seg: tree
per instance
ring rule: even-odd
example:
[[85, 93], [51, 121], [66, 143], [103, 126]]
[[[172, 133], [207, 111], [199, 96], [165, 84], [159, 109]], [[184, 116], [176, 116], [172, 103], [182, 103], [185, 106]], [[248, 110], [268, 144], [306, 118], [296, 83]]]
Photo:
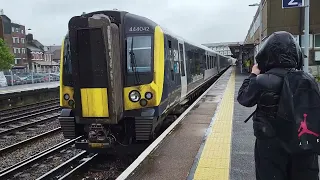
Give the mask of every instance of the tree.
[[0, 38], [0, 70], [4, 70], [11, 69], [14, 63], [14, 56], [10, 51], [10, 50], [6, 44], [3, 39]]

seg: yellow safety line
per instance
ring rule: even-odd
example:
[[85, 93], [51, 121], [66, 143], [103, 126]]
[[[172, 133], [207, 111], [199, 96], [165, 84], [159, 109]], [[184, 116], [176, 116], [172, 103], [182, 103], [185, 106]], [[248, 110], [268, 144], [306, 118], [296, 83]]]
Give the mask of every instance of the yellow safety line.
[[235, 81], [235, 71], [233, 70], [222, 99], [218, 109], [215, 115], [215, 118], [211, 133], [207, 137], [204, 148], [202, 152], [194, 177], [195, 180], [203, 180], [207, 179], [214, 180], [229, 180], [230, 159], [231, 143], [232, 124], [234, 105]]

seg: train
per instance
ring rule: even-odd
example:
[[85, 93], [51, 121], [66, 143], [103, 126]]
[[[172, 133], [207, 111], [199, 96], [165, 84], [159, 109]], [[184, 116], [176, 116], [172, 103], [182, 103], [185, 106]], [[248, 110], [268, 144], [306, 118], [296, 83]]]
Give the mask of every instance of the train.
[[73, 17], [69, 20], [67, 33], [63, 41], [61, 51], [60, 76], [60, 100], [61, 112], [59, 116], [59, 120], [64, 137], [70, 139], [82, 136], [81, 140], [76, 142], [76, 148], [104, 152], [122, 147], [128, 147], [145, 143], [154, 140], [165, 123], [180, 114], [193, 99], [203, 91], [204, 87], [209, 87], [218, 75], [232, 65], [232, 58], [218, 53], [205, 46], [192, 43], [172, 33], [155, 22], [145, 17], [124, 11], [112, 10], [90, 12]]

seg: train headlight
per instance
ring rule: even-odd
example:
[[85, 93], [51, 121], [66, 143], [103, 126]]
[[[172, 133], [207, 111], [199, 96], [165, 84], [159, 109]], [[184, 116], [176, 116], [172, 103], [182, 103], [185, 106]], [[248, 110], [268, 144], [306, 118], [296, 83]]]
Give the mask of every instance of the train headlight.
[[69, 94], [64, 94], [64, 98], [65, 100], [69, 100], [70, 96]]
[[129, 95], [129, 99], [133, 102], [138, 102], [140, 100], [141, 96], [139, 92], [135, 90], [134, 90], [130, 92]]
[[153, 95], [151, 92], [146, 92], [145, 94], [145, 98], [149, 100], [152, 99]]

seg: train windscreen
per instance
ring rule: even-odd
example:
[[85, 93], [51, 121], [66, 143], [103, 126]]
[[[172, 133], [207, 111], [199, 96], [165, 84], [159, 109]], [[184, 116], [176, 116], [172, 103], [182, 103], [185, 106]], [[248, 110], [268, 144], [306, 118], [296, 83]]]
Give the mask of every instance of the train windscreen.
[[127, 52], [127, 71], [130, 72], [151, 72], [152, 68], [152, 40], [151, 36], [130, 36], [128, 37], [127, 38], [127, 48], [126, 46]]

